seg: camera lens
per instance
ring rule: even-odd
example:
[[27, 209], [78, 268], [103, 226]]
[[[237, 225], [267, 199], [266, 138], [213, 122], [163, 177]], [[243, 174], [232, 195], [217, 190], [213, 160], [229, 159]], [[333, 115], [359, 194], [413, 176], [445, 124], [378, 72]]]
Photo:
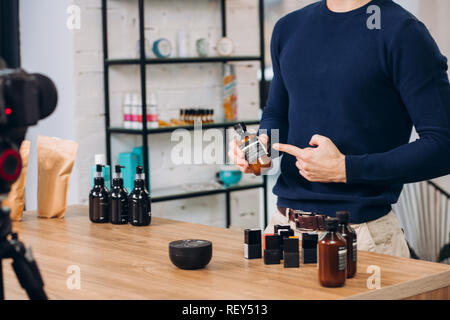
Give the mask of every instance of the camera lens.
[[20, 155], [18, 151], [11, 147], [3, 145], [4, 148], [0, 147], [0, 180], [10, 184], [14, 183], [18, 178], [20, 174], [22, 167], [22, 163]]

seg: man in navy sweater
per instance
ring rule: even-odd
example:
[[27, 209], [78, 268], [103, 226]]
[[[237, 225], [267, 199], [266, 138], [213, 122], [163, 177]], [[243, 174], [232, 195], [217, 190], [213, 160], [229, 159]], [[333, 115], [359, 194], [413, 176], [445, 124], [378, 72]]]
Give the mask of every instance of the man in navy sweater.
[[[263, 113], [260, 129], [279, 129], [279, 143], [273, 143], [272, 148], [282, 152], [281, 173], [273, 191], [278, 197], [278, 209], [266, 231], [270, 232], [275, 224], [290, 224], [299, 231], [322, 231], [324, 216], [334, 216], [338, 210], [351, 212], [351, 222], [358, 233], [358, 249], [409, 257], [409, 251], [399, 223], [390, 206], [397, 201], [404, 184], [433, 178], [450, 173], [450, 87], [447, 72], [447, 60], [441, 53], [425, 26], [412, 15], [391, 0], [322, 0], [289, 14], [278, 21], [274, 29], [271, 44], [272, 61], [274, 74], [267, 103]], [[252, 172], [234, 140], [230, 146], [229, 156], [244, 173]], [[409, 143], [413, 125], [420, 137], [417, 141]], [[266, 144], [270, 138], [261, 134], [261, 140]]]

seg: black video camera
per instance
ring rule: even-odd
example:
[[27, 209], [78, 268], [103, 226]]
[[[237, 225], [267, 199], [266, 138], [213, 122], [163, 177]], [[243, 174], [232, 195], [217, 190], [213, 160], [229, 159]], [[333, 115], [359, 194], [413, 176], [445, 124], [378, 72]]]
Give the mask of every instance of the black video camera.
[[18, 148], [24, 139], [28, 127], [37, 124], [38, 121], [47, 117], [55, 110], [57, 102], [57, 91], [53, 82], [46, 76], [39, 74], [30, 74], [21, 69], [8, 69], [0, 67], [0, 195], [9, 193], [11, 184], [17, 180], [20, 174], [22, 166], [21, 160]]

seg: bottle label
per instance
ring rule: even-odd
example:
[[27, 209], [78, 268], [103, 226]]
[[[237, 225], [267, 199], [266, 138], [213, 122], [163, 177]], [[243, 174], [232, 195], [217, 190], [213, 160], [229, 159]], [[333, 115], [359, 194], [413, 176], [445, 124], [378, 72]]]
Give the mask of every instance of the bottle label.
[[352, 255], [353, 262], [356, 262], [357, 260], [357, 241], [355, 238], [353, 241], [353, 257]]
[[347, 250], [345, 246], [342, 246], [338, 248], [338, 271], [342, 271], [346, 269], [347, 261]]
[[253, 164], [257, 163], [257, 160], [262, 157], [267, 156], [268, 154], [265, 147], [260, 141], [257, 137], [254, 137], [245, 143], [245, 145], [240, 149], [245, 153], [245, 157], [249, 164]]
[[158, 115], [156, 114], [148, 114], [147, 117], [147, 121], [150, 122], [157, 122], [158, 120]]

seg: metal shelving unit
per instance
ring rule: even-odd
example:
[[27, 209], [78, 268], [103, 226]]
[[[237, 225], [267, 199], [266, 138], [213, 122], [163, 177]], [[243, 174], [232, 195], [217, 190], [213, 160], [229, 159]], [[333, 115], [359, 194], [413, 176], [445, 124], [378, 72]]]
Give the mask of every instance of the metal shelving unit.
[[[162, 64], [197, 63], [223, 63], [243, 61], [260, 61], [261, 77], [259, 84], [260, 108], [263, 108], [266, 97], [265, 74], [264, 17], [264, 0], [258, 0], [258, 17], [260, 49], [260, 56], [201, 57], [171, 58], [164, 59], [147, 58], [145, 54], [145, 35], [144, 0], [136, 0], [138, 4], [139, 22], [140, 58], [109, 59], [108, 52], [108, 23], [107, 8], [108, 0], [102, 0], [102, 34], [104, 57], [104, 79], [105, 113], [106, 143], [107, 162], [111, 165], [111, 138], [113, 134], [123, 134], [140, 135], [142, 139], [144, 162], [144, 168], [147, 180], [147, 187], [149, 180], [149, 166], [148, 151], [149, 135], [154, 134], [170, 132], [180, 128], [194, 130], [193, 126], [162, 127], [153, 129], [147, 128], [147, 122], [143, 120], [143, 129], [141, 130], [111, 127], [110, 122], [109, 68], [120, 65], [136, 65], [140, 67], [140, 78], [142, 105], [142, 118], [147, 119], [146, 97], [147, 65]], [[252, 183], [240, 184], [235, 186], [188, 192], [182, 191], [158, 194], [155, 189], [156, 196], [152, 194], [152, 202], [158, 202], [221, 194], [225, 194], [226, 204], [226, 227], [230, 227], [231, 221], [230, 194], [238, 191], [259, 188], [263, 188], [264, 208], [264, 224], [267, 225], [267, 177], [263, 175], [261, 183]], [[225, 132], [224, 137], [225, 159], [227, 152], [227, 140], [226, 129], [241, 121], [229, 121], [202, 125], [203, 128], [223, 128]], [[226, 0], [220, 0], [222, 36], [227, 36], [226, 17]], [[259, 125], [259, 120], [248, 120], [243, 122], [249, 125]]]

